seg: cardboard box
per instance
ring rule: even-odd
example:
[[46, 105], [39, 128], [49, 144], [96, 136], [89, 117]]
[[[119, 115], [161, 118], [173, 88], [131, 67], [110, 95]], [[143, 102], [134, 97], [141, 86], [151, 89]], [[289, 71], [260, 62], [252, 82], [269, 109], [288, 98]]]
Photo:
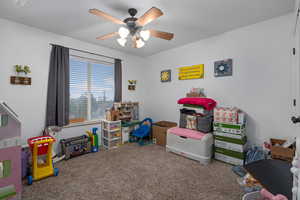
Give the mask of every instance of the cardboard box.
[[243, 160], [244, 160], [245, 156], [245, 153], [239, 152], [234, 151], [230, 150], [217, 147], [215, 147], [215, 153], [217, 153], [224, 154], [224, 155], [236, 158]]
[[242, 165], [244, 164], [244, 160], [232, 157], [219, 153], [215, 153], [215, 159], [221, 161], [234, 165]]
[[215, 147], [217, 147], [230, 150], [243, 153], [245, 151], [246, 147], [246, 145], [238, 144], [225, 141], [217, 139], [214, 140]]
[[245, 133], [239, 134], [233, 134], [225, 132], [214, 131], [213, 134], [216, 136], [221, 136], [235, 139], [239, 139], [241, 140], [246, 136]]
[[154, 123], [152, 127], [152, 135], [154, 143], [159, 144], [157, 145], [165, 146], [166, 144], [166, 137], [167, 131], [169, 128], [176, 127], [178, 123], [166, 121], [160, 121], [155, 123]]
[[218, 160], [235, 165], [243, 165], [245, 157], [245, 154], [241, 152], [238, 152], [230, 150], [217, 147], [215, 147], [215, 159]]
[[241, 124], [245, 123], [245, 115], [242, 111], [235, 107], [231, 108], [223, 107], [216, 107], [214, 110], [214, 118], [215, 122], [225, 123], [236, 124]]
[[293, 146], [290, 148], [285, 148], [280, 145], [284, 144], [286, 141], [287, 140], [274, 139], [270, 139], [272, 145], [270, 151], [271, 149], [271, 155], [273, 159], [278, 159], [288, 161], [292, 161], [295, 155], [295, 150], [296, 150], [295, 146]]
[[223, 132], [225, 132], [233, 134], [245, 134], [245, 124], [230, 124], [214, 122], [214, 131]]
[[237, 139], [229, 137], [224, 136], [214, 135], [215, 140], [218, 140], [231, 143], [241, 145], [245, 145], [247, 142], [247, 138], [245, 136], [241, 139]]

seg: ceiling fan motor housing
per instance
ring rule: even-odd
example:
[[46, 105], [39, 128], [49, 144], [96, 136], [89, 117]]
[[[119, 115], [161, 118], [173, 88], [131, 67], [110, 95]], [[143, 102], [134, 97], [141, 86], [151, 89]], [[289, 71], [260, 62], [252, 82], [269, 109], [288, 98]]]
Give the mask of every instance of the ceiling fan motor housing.
[[127, 12], [131, 15], [130, 16], [134, 17], [137, 13], [137, 10], [135, 8], [131, 8], [127, 10], [129, 11]]
[[133, 17], [137, 14], [137, 10], [135, 8], [131, 8], [128, 10], [128, 14], [129, 13], [131, 17], [125, 19], [124, 22], [127, 26], [130, 32], [130, 33], [132, 36], [135, 35], [138, 30], [142, 28], [139, 26], [137, 26], [136, 21], [139, 20], [135, 17]]

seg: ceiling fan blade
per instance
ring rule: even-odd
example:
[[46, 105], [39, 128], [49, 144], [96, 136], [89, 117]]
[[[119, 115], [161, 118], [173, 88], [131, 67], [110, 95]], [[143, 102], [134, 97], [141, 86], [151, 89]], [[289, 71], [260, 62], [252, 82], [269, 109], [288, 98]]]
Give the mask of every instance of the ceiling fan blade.
[[155, 30], [148, 30], [150, 31], [150, 35], [154, 37], [160, 38], [162, 39], [169, 40], [173, 39], [174, 35], [173, 33], [164, 32]]
[[159, 9], [155, 7], [152, 7], [152, 8], [148, 10], [145, 14], [138, 19], [137, 22], [140, 26], [143, 26], [151, 22], [157, 18], [163, 15], [163, 12]]
[[115, 23], [118, 24], [122, 25], [125, 24], [124, 22], [108, 14], [97, 9], [90, 9], [89, 11], [90, 13], [100, 17], [102, 17]]
[[118, 35], [118, 32], [111, 32], [113, 33], [109, 33], [102, 36], [97, 37], [96, 39], [99, 40], [103, 40], [108, 39], [117, 35]]

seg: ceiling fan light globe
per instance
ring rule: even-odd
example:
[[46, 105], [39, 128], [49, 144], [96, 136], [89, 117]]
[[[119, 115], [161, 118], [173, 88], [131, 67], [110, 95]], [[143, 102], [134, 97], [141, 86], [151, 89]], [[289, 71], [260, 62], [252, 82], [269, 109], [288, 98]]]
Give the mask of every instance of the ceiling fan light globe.
[[148, 41], [150, 37], [150, 31], [148, 30], [144, 30], [140, 32], [140, 36], [142, 37], [144, 41]]
[[138, 39], [136, 42], [136, 47], [139, 48], [143, 47], [145, 44], [145, 43], [142, 39]]
[[120, 27], [118, 31], [119, 34], [121, 38], [126, 38], [129, 34], [130, 33], [128, 29], [124, 27]]
[[125, 47], [127, 40], [124, 38], [120, 38], [116, 40], [118, 41], [117, 42], [123, 47]]

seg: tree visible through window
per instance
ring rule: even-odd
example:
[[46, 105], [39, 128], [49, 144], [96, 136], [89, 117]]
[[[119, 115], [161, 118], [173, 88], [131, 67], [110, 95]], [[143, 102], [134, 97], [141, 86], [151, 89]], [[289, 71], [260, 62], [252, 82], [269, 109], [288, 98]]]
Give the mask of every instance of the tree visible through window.
[[69, 115], [70, 123], [89, 121], [100, 119], [104, 117], [106, 108], [112, 107], [113, 103], [114, 93], [114, 68], [112, 63], [108, 63], [100, 61], [71, 56], [70, 59], [70, 110]]

